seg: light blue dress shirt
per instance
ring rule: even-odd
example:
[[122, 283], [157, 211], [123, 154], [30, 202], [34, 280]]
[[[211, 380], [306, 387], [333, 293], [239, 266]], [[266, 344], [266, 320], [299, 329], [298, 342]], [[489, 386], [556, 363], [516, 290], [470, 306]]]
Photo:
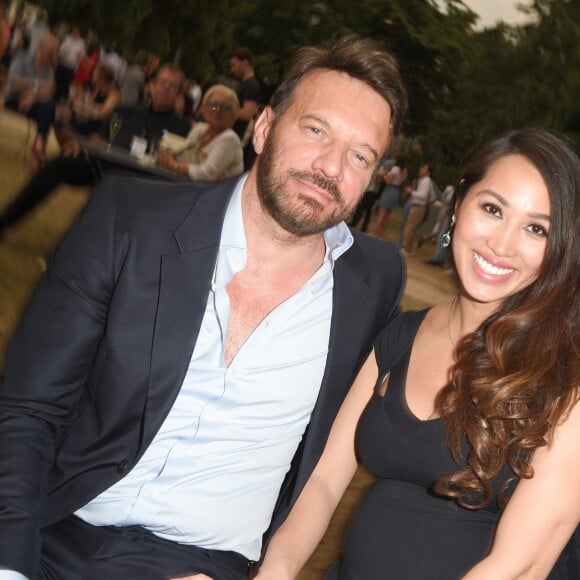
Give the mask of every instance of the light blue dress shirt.
[[174, 405], [153, 441], [134, 469], [121, 480], [76, 512], [77, 516], [94, 525], [141, 525], [164, 539], [209, 549], [233, 550], [252, 560], [259, 559], [262, 536], [269, 524], [281, 484], [305, 430], [317, 398], [326, 362], [332, 312], [333, 269], [335, 260], [353, 244], [352, 235], [344, 223], [325, 232], [326, 254], [323, 264], [303, 287], [266, 316], [239, 350], [229, 366], [223, 362], [229, 318], [229, 302], [226, 286], [233, 276], [245, 267], [247, 250], [242, 218], [241, 197], [245, 176], [239, 181], [226, 213], [214, 275], [199, 335], [185, 379]]

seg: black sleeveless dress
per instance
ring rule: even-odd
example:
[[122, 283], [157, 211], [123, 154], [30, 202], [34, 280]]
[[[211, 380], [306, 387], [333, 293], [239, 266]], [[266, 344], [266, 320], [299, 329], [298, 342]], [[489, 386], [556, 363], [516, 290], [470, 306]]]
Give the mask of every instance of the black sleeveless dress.
[[[377, 385], [390, 373], [384, 395], [377, 390], [362, 415], [357, 434], [357, 448], [361, 462], [376, 476], [376, 480], [354, 513], [346, 533], [341, 562], [329, 572], [326, 579], [355, 580], [451, 580], [459, 578], [489, 552], [500, 511], [494, 500], [487, 509], [475, 510], [464, 509], [454, 502], [437, 496], [432, 491], [432, 485], [440, 476], [457, 471], [458, 467], [444, 443], [442, 422], [438, 419], [421, 421], [407, 408], [404, 389], [412, 344], [418, 328], [428, 311], [403, 313], [389, 324], [374, 343], [380, 373]], [[507, 467], [494, 481], [496, 497], [501, 485], [514, 475]], [[550, 578], [569, 578], [558, 575]]]

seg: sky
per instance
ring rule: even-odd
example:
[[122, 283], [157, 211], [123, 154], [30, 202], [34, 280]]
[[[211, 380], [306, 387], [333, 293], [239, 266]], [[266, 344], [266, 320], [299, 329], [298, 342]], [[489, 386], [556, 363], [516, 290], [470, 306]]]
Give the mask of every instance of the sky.
[[497, 21], [501, 20], [510, 25], [515, 25], [524, 23], [527, 17], [516, 9], [518, 4], [529, 4], [529, 2], [522, 0], [463, 0], [464, 4], [477, 13], [480, 17], [476, 24], [476, 28], [493, 27]]

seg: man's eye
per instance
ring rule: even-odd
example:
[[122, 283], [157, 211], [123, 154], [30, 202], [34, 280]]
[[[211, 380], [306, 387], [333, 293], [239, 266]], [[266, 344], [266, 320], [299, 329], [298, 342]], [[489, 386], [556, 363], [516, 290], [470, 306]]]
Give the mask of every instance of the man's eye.
[[369, 162], [366, 156], [362, 153], [353, 151], [352, 153], [351, 151], [351, 157], [353, 161], [353, 163], [357, 165], [359, 167], [367, 168], [369, 166]]

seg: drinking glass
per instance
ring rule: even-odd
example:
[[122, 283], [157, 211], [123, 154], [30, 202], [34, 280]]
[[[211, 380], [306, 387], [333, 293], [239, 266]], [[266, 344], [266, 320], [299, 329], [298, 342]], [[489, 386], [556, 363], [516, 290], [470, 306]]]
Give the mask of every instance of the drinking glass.
[[119, 133], [122, 126], [122, 116], [118, 113], [114, 112], [111, 116], [109, 122], [109, 138], [107, 146], [107, 150], [111, 148], [113, 142]]

